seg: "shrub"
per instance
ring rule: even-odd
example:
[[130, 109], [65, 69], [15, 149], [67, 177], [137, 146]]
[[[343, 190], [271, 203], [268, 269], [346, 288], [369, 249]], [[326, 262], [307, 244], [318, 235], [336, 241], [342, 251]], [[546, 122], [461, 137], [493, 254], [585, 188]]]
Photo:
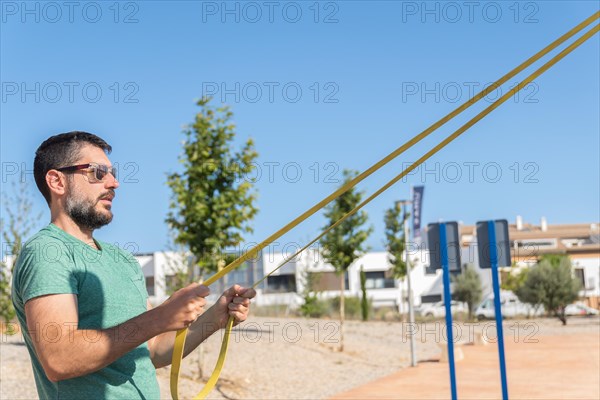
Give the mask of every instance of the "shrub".
[[325, 315], [329, 312], [327, 303], [319, 298], [315, 295], [305, 295], [304, 298], [305, 303], [301, 305], [300, 310], [301, 315], [307, 317], [315, 318], [319, 318]]
[[542, 304], [547, 312], [553, 314], [560, 319], [564, 326], [567, 322], [564, 308], [578, 298], [578, 293], [581, 288], [580, 282], [572, 276], [570, 259], [564, 255], [544, 255], [536, 265], [528, 272], [524, 282], [519, 288], [516, 293], [520, 300], [535, 306]]
[[[361, 315], [361, 302], [360, 298], [356, 297], [345, 297], [345, 316], [353, 318], [359, 318]], [[329, 299], [330, 309], [333, 314], [334, 310], [339, 310], [340, 298], [341, 297], [337, 296]], [[369, 307], [371, 304], [369, 301]]]

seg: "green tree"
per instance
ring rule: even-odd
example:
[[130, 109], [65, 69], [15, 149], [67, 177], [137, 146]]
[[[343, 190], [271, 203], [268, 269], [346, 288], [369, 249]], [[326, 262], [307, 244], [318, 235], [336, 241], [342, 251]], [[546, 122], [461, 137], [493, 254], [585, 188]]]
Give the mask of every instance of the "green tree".
[[[24, 179], [18, 185], [13, 182], [11, 197], [6, 193], [2, 192], [3, 203], [5, 214], [7, 219], [0, 219], [0, 229], [2, 232], [2, 246], [3, 256], [0, 262], [0, 316], [6, 324], [13, 320], [16, 315], [12, 302], [11, 289], [11, 281], [12, 273], [25, 238], [27, 238], [35, 226], [35, 222], [41, 220], [41, 213], [33, 216], [33, 205], [31, 199], [32, 197], [27, 183]], [[12, 256], [10, 259], [6, 256]]]
[[[403, 290], [404, 280], [407, 273], [407, 267], [404, 256], [405, 248], [405, 226], [410, 216], [410, 212], [404, 212], [402, 206], [402, 202], [396, 201], [393, 207], [385, 211], [384, 218], [385, 229], [384, 233], [385, 235], [386, 249], [389, 255], [388, 260], [392, 266], [393, 276], [401, 281], [401, 290]], [[401, 299], [405, 296], [401, 293]]]
[[581, 284], [578, 279], [572, 276], [571, 263], [569, 257], [565, 255], [543, 255], [537, 264], [530, 269], [522, 286], [517, 290], [516, 294], [521, 301], [534, 305], [543, 305], [547, 313], [553, 314], [560, 319], [564, 326], [567, 324], [565, 312], [565, 307], [577, 299]]
[[397, 201], [392, 208], [386, 210], [384, 216], [385, 230], [386, 246], [389, 254], [388, 261], [392, 264], [394, 276], [398, 279], [403, 279], [406, 277], [407, 269], [406, 263], [403, 255], [405, 250], [405, 240], [404, 227], [410, 216], [409, 212], [404, 213], [402, 207], [402, 202]]
[[[252, 181], [248, 178], [254, 170], [254, 160], [258, 155], [254, 148], [253, 140], [248, 139], [237, 152], [232, 148], [235, 137], [235, 126], [231, 121], [233, 114], [228, 107], [213, 108], [209, 105], [210, 99], [205, 97], [196, 103], [200, 108], [193, 123], [184, 128], [183, 154], [178, 159], [183, 166], [183, 172], [168, 174], [167, 185], [173, 190], [166, 221], [173, 232], [175, 245], [181, 245], [178, 251], [182, 258], [175, 262], [174, 275], [166, 290], [172, 291], [184, 286], [186, 277], [196, 281], [196, 266], [199, 271], [199, 278], [203, 279], [205, 273], [214, 272], [223, 267], [233, 256], [224, 252], [241, 244], [244, 233], [253, 232], [249, 223], [258, 211], [254, 205], [256, 196], [252, 188]], [[199, 378], [203, 377], [203, 345], [199, 345], [197, 361]], [[191, 262], [186, 266], [186, 256], [188, 249], [192, 257]], [[190, 273], [185, 268], [193, 268]]]
[[361, 266], [360, 273], [360, 283], [362, 295], [361, 300], [361, 315], [363, 321], [367, 321], [369, 316], [369, 303], [367, 295], [366, 282], [366, 274], [364, 270], [363, 266]]
[[468, 306], [468, 316], [470, 320], [473, 318], [474, 308], [481, 302], [483, 290], [480, 277], [473, 266], [469, 264], [465, 270], [458, 275], [452, 277], [453, 287], [453, 294], [455, 299], [462, 302], [466, 302]]
[[[343, 328], [344, 316], [344, 304], [345, 274], [350, 265], [367, 250], [365, 243], [373, 228], [363, 228], [368, 219], [367, 212], [359, 211], [348, 218], [325, 235], [321, 240], [324, 260], [335, 268], [340, 280], [340, 341], [339, 352], [344, 350], [344, 332]], [[328, 221], [326, 228], [332, 225], [357, 206], [362, 201], [363, 193], [352, 188], [330, 203], [325, 209], [324, 214]], [[344, 181], [343, 186], [357, 175], [356, 171], [343, 170]]]
[[194, 264], [199, 267], [201, 277], [208, 272], [214, 272], [224, 265], [227, 256], [223, 251], [236, 247], [242, 242], [244, 233], [253, 232], [249, 223], [258, 211], [254, 204], [256, 196], [253, 190], [253, 182], [249, 179], [255, 167], [254, 161], [257, 156], [252, 139], [248, 139], [237, 152], [232, 149], [235, 136], [235, 125], [230, 122], [233, 114], [228, 107], [213, 108], [208, 104], [210, 100], [205, 98], [197, 102], [201, 110], [196, 114], [194, 123], [184, 129], [183, 153], [179, 159], [183, 166], [183, 173], [169, 173], [167, 183], [172, 191], [170, 209], [166, 221], [175, 232], [175, 243], [185, 245], [194, 257]]
[[320, 278], [319, 274], [310, 272], [305, 269], [301, 276], [304, 283], [303, 289], [301, 294], [304, 302], [300, 307], [300, 312], [303, 316], [308, 317], [318, 318], [324, 315], [327, 311], [327, 307], [324, 301], [319, 298], [315, 289], [315, 288]]

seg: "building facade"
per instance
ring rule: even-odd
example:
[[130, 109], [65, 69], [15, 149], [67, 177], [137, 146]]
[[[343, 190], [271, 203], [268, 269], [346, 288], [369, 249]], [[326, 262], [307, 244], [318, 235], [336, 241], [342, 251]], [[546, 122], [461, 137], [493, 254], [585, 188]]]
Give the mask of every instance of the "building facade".
[[[598, 223], [582, 224], [550, 225], [543, 219], [536, 225], [523, 223], [522, 218], [518, 216], [514, 224], [508, 224], [513, 268], [502, 268], [502, 274], [514, 273], [534, 265], [543, 254], [567, 254], [571, 260], [574, 276], [581, 280], [582, 286], [580, 298], [593, 308], [600, 308], [600, 231]], [[255, 259], [249, 261], [215, 284], [213, 291], [215, 295], [234, 283], [250, 286], [270, 273], [257, 287], [258, 295], [254, 303], [260, 306], [283, 305], [296, 310], [302, 303], [302, 295], [308, 274], [315, 274], [314, 290], [324, 297], [339, 296], [340, 280], [333, 267], [325, 262], [317, 248], [313, 248], [286, 262], [286, 253], [264, 251]], [[345, 296], [360, 296], [360, 268], [365, 270], [367, 293], [374, 307], [387, 306], [395, 307], [401, 312], [407, 312], [407, 289], [406, 280], [393, 279], [387, 252], [369, 252], [356, 260], [349, 268], [344, 277]], [[425, 243], [410, 243], [409, 248], [413, 301], [415, 305], [442, 300], [443, 287], [441, 270], [433, 271], [429, 269], [429, 251]], [[146, 277], [146, 284], [153, 303], [159, 303], [167, 298], [167, 282], [172, 279], [177, 269], [189, 261], [185, 256], [167, 252], [136, 255]], [[475, 226], [460, 225], [461, 249], [461, 260], [463, 268], [470, 264], [476, 266], [481, 278], [485, 296], [492, 291], [491, 270], [478, 269], [477, 242]]]

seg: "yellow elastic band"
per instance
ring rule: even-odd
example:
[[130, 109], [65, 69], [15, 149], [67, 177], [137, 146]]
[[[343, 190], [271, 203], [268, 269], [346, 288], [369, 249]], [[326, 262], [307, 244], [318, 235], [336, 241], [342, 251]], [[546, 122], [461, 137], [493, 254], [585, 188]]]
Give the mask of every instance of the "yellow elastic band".
[[176, 336], [173, 350], [172, 359], [172, 363], [170, 377], [170, 387], [171, 395], [173, 400], [178, 400], [178, 385], [180, 368], [181, 362], [183, 358], [183, 350], [185, 345], [187, 333], [188, 329], [185, 329], [176, 331]]
[[519, 73], [569, 38], [600, 17], [599, 11], [587, 19], [529, 59], [463, 104], [459, 107], [401, 146], [334, 192], [270, 236], [262, 242], [238, 258], [203, 283], [208, 286], [238, 267], [244, 262], [254, 257], [263, 249], [277, 239], [285, 234], [345, 192], [349, 190], [387, 164], [395, 158], [456, 116]]
[[214, 370], [206, 384], [197, 396], [194, 397], [194, 400], [205, 399], [215, 386], [218, 380], [222, 370], [224, 363], [226, 357], [231, 330], [233, 326], [234, 321], [233, 317], [230, 316], [226, 327], [218, 359]]

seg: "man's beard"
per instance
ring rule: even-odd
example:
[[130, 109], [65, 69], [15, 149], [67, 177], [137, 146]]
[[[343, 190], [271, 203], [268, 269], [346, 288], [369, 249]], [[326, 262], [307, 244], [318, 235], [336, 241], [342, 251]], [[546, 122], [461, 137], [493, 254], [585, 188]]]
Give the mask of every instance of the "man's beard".
[[109, 194], [114, 194], [114, 190], [109, 193], [105, 193], [96, 200], [81, 198], [69, 188], [69, 192], [65, 204], [65, 211], [69, 216], [81, 229], [92, 230], [98, 229], [112, 221], [113, 215], [111, 211], [107, 210], [108, 214], [97, 211], [95, 207], [99, 200]]

